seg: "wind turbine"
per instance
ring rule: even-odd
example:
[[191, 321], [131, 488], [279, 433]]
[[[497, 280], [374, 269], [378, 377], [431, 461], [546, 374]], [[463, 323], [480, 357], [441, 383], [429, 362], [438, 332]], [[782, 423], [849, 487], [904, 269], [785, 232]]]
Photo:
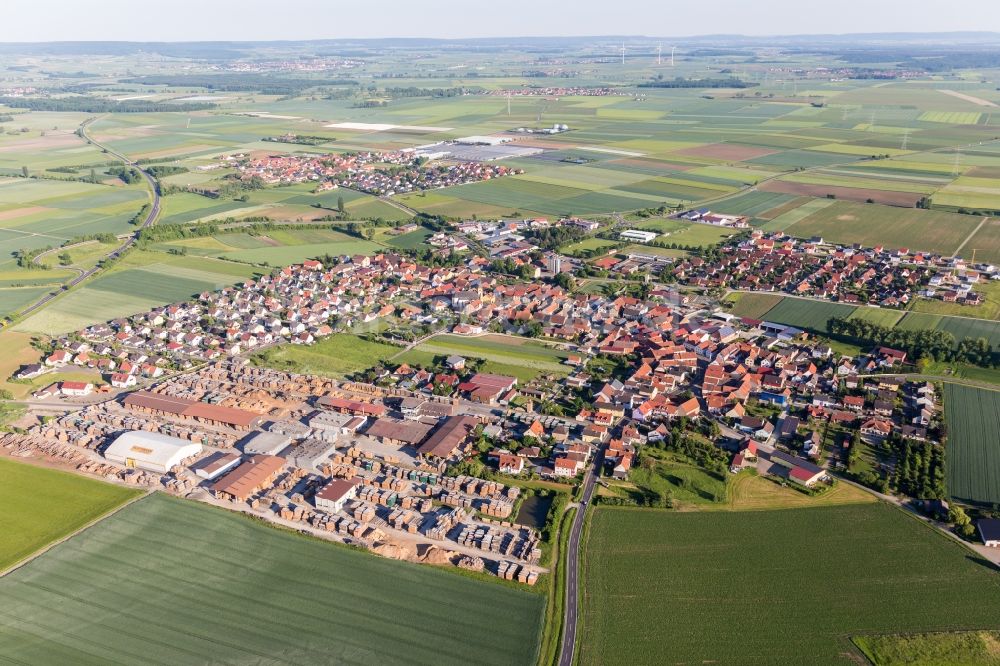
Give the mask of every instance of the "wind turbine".
[[672, 48], [671, 46], [670, 66], [674, 67], [675, 64], [674, 55], [676, 48], [674, 45]]
[[658, 45], [657, 48], [657, 64], [660, 65], [662, 64], [662, 45]]

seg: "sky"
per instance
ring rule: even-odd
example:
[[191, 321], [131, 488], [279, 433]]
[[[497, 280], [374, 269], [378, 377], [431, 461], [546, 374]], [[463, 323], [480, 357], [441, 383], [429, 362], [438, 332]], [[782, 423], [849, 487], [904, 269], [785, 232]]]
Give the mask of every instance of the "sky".
[[642, 35], [663, 37], [720, 34], [769, 35], [876, 32], [1000, 31], [1000, 0], [950, 0], [945, 5], [918, 0], [704, 0], [500, 0], [494, 3], [482, 0], [167, 0], [152, 2], [129, 0], [5, 0], [0, 21], [0, 42], [87, 40], [162, 41], [277, 40], [397, 37], [460, 38], [502, 36]]

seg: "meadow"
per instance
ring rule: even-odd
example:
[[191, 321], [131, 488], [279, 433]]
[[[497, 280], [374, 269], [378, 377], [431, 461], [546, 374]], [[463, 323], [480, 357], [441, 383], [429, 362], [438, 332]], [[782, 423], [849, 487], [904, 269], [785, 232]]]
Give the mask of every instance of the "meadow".
[[[782, 663], [841, 664], [846, 656], [857, 654], [849, 638], [872, 633], [940, 631], [996, 627], [1000, 619], [997, 573], [970, 557], [965, 549], [887, 504], [871, 503], [813, 508], [766, 511], [683, 512], [599, 507], [592, 513], [582, 558], [584, 579], [580, 663], [623, 664], [697, 663], [777, 664]], [[767, 608], [767, 619], [756, 621], [761, 608]]]
[[156, 664], [318, 662], [465, 664], [472, 656], [481, 664], [532, 664], [536, 658], [545, 596], [414, 564], [393, 561], [260, 524], [240, 514], [155, 493], [94, 526], [0, 580], [0, 658], [14, 662], [96, 664], [136, 661]]
[[948, 426], [948, 443], [946, 460], [947, 486], [950, 495], [959, 500], [988, 505], [1000, 503], [1000, 444], [997, 439], [997, 434], [1000, 430], [1000, 391], [985, 390], [946, 382], [944, 396], [946, 421]]
[[314, 374], [338, 379], [369, 368], [401, 352], [403, 348], [388, 344], [369, 341], [349, 333], [338, 333], [326, 337], [309, 346], [288, 344], [278, 346], [259, 352], [252, 357], [253, 362], [278, 369], [305, 374]]
[[70, 534], [140, 494], [138, 491], [56, 470], [38, 467], [0, 457], [0, 504], [5, 508], [0, 514], [0, 571], [4, 570], [50, 544]]

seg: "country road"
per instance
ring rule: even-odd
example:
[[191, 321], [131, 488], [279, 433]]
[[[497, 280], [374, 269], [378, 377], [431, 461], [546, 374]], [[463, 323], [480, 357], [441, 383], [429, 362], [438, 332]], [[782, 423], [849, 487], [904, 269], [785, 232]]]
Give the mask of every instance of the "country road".
[[[138, 227], [125, 241], [122, 245], [105, 255], [104, 259], [116, 259], [136, 242], [141, 231], [154, 223], [160, 212], [160, 200], [159, 187], [152, 175], [138, 166], [126, 156], [112, 149], [97, 142], [87, 134], [87, 127], [94, 119], [89, 119], [81, 124], [80, 129], [82, 138], [128, 166], [135, 168], [143, 175], [149, 187], [152, 197], [152, 205], [148, 214]], [[31, 314], [45, 305], [61, 293], [68, 290], [97, 273], [100, 269], [99, 264], [85, 271], [80, 271], [78, 275], [60, 289], [45, 295], [34, 303], [19, 311], [21, 317]]]
[[573, 521], [568, 541], [568, 547], [566, 559], [566, 593], [563, 623], [564, 628], [559, 660], [559, 666], [573, 666], [579, 615], [579, 551], [588, 504], [592, 500], [596, 479], [596, 473], [603, 459], [603, 454], [599, 453], [595, 458], [585, 477], [581, 505]]

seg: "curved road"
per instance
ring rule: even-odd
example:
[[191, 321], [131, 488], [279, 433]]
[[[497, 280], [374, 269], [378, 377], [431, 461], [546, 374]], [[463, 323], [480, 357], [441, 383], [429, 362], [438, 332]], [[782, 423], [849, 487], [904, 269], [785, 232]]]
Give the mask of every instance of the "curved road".
[[[160, 212], [160, 199], [159, 188], [154, 178], [126, 156], [112, 149], [97, 142], [87, 134], [87, 127], [94, 119], [83, 121], [80, 127], [82, 138], [102, 150], [121, 161], [127, 166], [135, 168], [141, 173], [146, 180], [152, 195], [152, 205], [147, 216], [122, 245], [105, 255], [104, 259], [116, 259], [137, 241], [141, 231], [154, 223]], [[90, 269], [83, 271], [60, 289], [47, 294], [31, 305], [19, 311], [19, 316], [26, 316], [41, 308], [57, 296], [90, 277], [99, 271], [100, 267], [96, 265]]]
[[566, 559], [566, 593], [563, 622], [563, 638], [558, 662], [559, 666], [572, 666], [575, 657], [574, 653], [575, 649], [579, 611], [579, 551], [587, 507], [592, 498], [596, 482], [596, 472], [603, 458], [603, 453], [598, 453], [588, 470], [584, 482], [584, 488], [581, 505], [573, 521], [568, 541], [568, 549]]

